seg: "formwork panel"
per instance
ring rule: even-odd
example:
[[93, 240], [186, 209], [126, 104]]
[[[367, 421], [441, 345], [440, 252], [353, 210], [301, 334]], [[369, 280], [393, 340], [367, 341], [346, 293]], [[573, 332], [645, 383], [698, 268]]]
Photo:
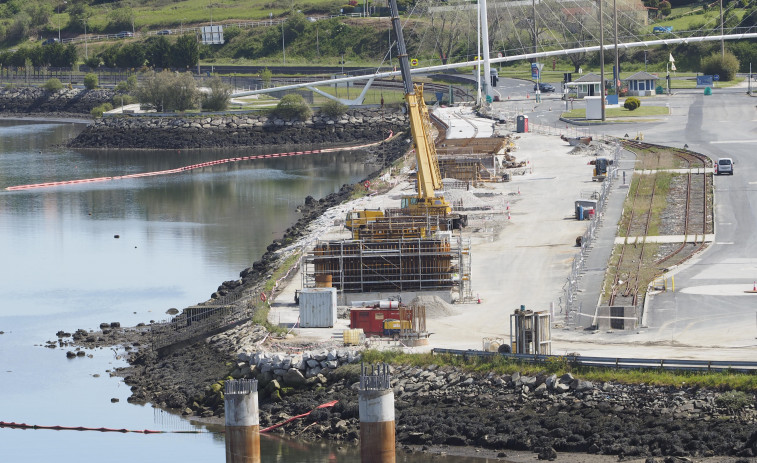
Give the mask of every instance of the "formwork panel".
[[364, 292], [449, 289], [459, 284], [459, 249], [452, 247], [448, 239], [401, 239], [399, 240], [365, 241], [359, 240], [318, 242], [305, 261], [306, 280], [303, 285], [308, 287], [308, 281], [325, 274], [331, 275], [333, 286], [344, 292]]

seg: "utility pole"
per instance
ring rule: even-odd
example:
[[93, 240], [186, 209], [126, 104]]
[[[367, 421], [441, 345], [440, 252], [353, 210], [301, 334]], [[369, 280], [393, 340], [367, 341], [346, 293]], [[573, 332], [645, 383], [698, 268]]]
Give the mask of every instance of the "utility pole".
[[614, 14], [613, 12], [614, 28], [614, 40], [615, 62], [615, 80], [614, 84], [616, 91], [616, 95], [620, 96], [619, 95], [620, 87], [620, 73], [619, 62], [618, 39], [618, 25], [617, 8], [616, 1], [618, 0], [613, 0], [613, 6]]
[[87, 32], [87, 17], [83, 18], [83, 19], [85, 31], [85, 59], [88, 59], [88, 51]]
[[[532, 0], [532, 13], [533, 47], [533, 52], [537, 54], [537, 36], [536, 17], [536, 13], [535, 0]], [[534, 60], [538, 62], [538, 59]]]
[[601, 120], [604, 121], [606, 120], [605, 111], [605, 91], [604, 80], [605, 82], [604, 73], [604, 32], [603, 9], [602, 5], [604, 0], [599, 0], [600, 38], [600, 85], [601, 107]]
[[484, 63], [484, 76], [483, 80], [484, 84], [484, 96], [491, 96], [491, 75], [489, 56], [490, 51], [489, 46], [488, 24], [487, 5], [486, 0], [479, 0], [479, 6], [481, 11], [482, 35], [482, 40], [483, 50], [482, 48]]
[[720, 12], [720, 21], [721, 43], [721, 55], [723, 59], [724, 57], [724, 38], [722, 37], [724, 34], [724, 28], [723, 7], [723, 2], [724, 1], [720, 0], [720, 6], [719, 4]]
[[282, 47], [283, 59], [283, 63], [286, 64], [285, 49], [285, 35], [284, 26], [284, 22], [282, 19], [281, 23], [282, 35]]

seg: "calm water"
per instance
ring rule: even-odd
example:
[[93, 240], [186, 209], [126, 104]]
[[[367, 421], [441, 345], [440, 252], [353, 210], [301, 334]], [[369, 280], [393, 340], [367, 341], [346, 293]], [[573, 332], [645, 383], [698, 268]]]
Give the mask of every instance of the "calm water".
[[[308, 194], [318, 199], [364, 177], [368, 169], [355, 153], [342, 153], [229, 164], [176, 175], [13, 192], [2, 191], [7, 186], [161, 170], [234, 155], [220, 151], [150, 152], [120, 153], [108, 152], [80, 153], [57, 147], [84, 127], [74, 124], [0, 120], [0, 332], [0, 421], [47, 425], [163, 430], [203, 430], [203, 434], [140, 434], [0, 429], [0, 461], [21, 462], [141, 461], [224, 462], [224, 435], [212, 433], [183, 419], [146, 406], [127, 404], [130, 391], [118, 378], [110, 378], [107, 371], [123, 364], [109, 348], [92, 352], [92, 357], [66, 359], [65, 350], [42, 347], [59, 330], [94, 329], [102, 322], [120, 321], [124, 326], [166, 318], [165, 311], [174, 306], [180, 308], [207, 299], [222, 281], [238, 278], [238, 272], [259, 258], [267, 245], [298, 218], [295, 208]], [[261, 439], [263, 461], [310, 462], [359, 461], [358, 452], [347, 446], [312, 445], [269, 437]], [[428, 456], [403, 456], [402, 461], [424, 461]], [[462, 462], [469, 459], [436, 457], [439, 461]]]

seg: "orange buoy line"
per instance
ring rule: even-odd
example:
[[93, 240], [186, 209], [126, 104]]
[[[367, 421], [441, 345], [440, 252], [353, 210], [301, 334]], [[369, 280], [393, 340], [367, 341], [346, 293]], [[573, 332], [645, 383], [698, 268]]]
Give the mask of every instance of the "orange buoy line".
[[325, 153], [339, 151], [361, 149], [380, 144], [389, 139], [394, 135], [391, 131], [387, 138], [379, 142], [347, 147], [329, 148], [314, 150], [299, 151], [229, 158], [190, 165], [178, 168], [166, 170], [123, 175], [124, 176], [102, 177], [33, 184], [21, 185], [6, 187], [5, 190], [12, 191], [25, 190], [79, 184], [148, 177], [186, 172], [200, 168], [235, 162], [283, 157]]
[[[196, 434], [209, 432], [202, 430], [180, 431], [140, 430], [109, 428], [102, 427], [98, 428], [93, 428], [80, 426], [76, 427], [61, 426], [55, 425], [51, 426], [39, 425], [33, 425], [22, 423], [0, 421], [0, 428], [9, 428], [35, 430], [57, 430], [80, 431], [115, 432], [126, 433], [157, 434], [195, 433]], [[333, 407], [338, 401], [334, 400], [320, 405], [308, 412], [295, 416], [284, 421], [259, 431], [262, 433], [270, 431], [296, 420], [303, 418], [309, 415], [314, 411], [319, 409]]]

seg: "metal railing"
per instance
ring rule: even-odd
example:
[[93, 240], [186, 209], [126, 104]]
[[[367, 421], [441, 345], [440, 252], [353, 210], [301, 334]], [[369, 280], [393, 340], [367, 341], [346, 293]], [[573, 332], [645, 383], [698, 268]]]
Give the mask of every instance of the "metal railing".
[[431, 351], [434, 355], [443, 354], [460, 356], [464, 357], [491, 358], [498, 356], [529, 363], [545, 363], [551, 359], [564, 360], [573, 365], [592, 367], [598, 367], [622, 369], [652, 369], [698, 371], [733, 371], [752, 372], [757, 371], [757, 362], [747, 361], [730, 361], [665, 359], [625, 358], [603, 357], [586, 357], [578, 355], [567, 355], [563, 356], [555, 355], [510, 354], [484, 351], [436, 348]]
[[561, 311], [565, 313], [565, 326], [575, 326], [578, 322], [577, 317], [581, 313], [582, 305], [578, 298], [578, 292], [580, 288], [580, 279], [586, 267], [586, 261], [590, 248], [594, 241], [603, 216], [603, 210], [610, 191], [617, 176], [618, 169], [617, 165], [620, 155], [621, 145], [616, 142], [614, 147], [613, 160], [613, 166], [609, 168], [606, 178], [601, 184], [593, 199], [597, 199], [597, 208], [590, 220], [586, 230], [580, 239], [580, 250], [573, 259], [571, 270], [566, 282], [563, 286], [564, 295], [560, 302]]

